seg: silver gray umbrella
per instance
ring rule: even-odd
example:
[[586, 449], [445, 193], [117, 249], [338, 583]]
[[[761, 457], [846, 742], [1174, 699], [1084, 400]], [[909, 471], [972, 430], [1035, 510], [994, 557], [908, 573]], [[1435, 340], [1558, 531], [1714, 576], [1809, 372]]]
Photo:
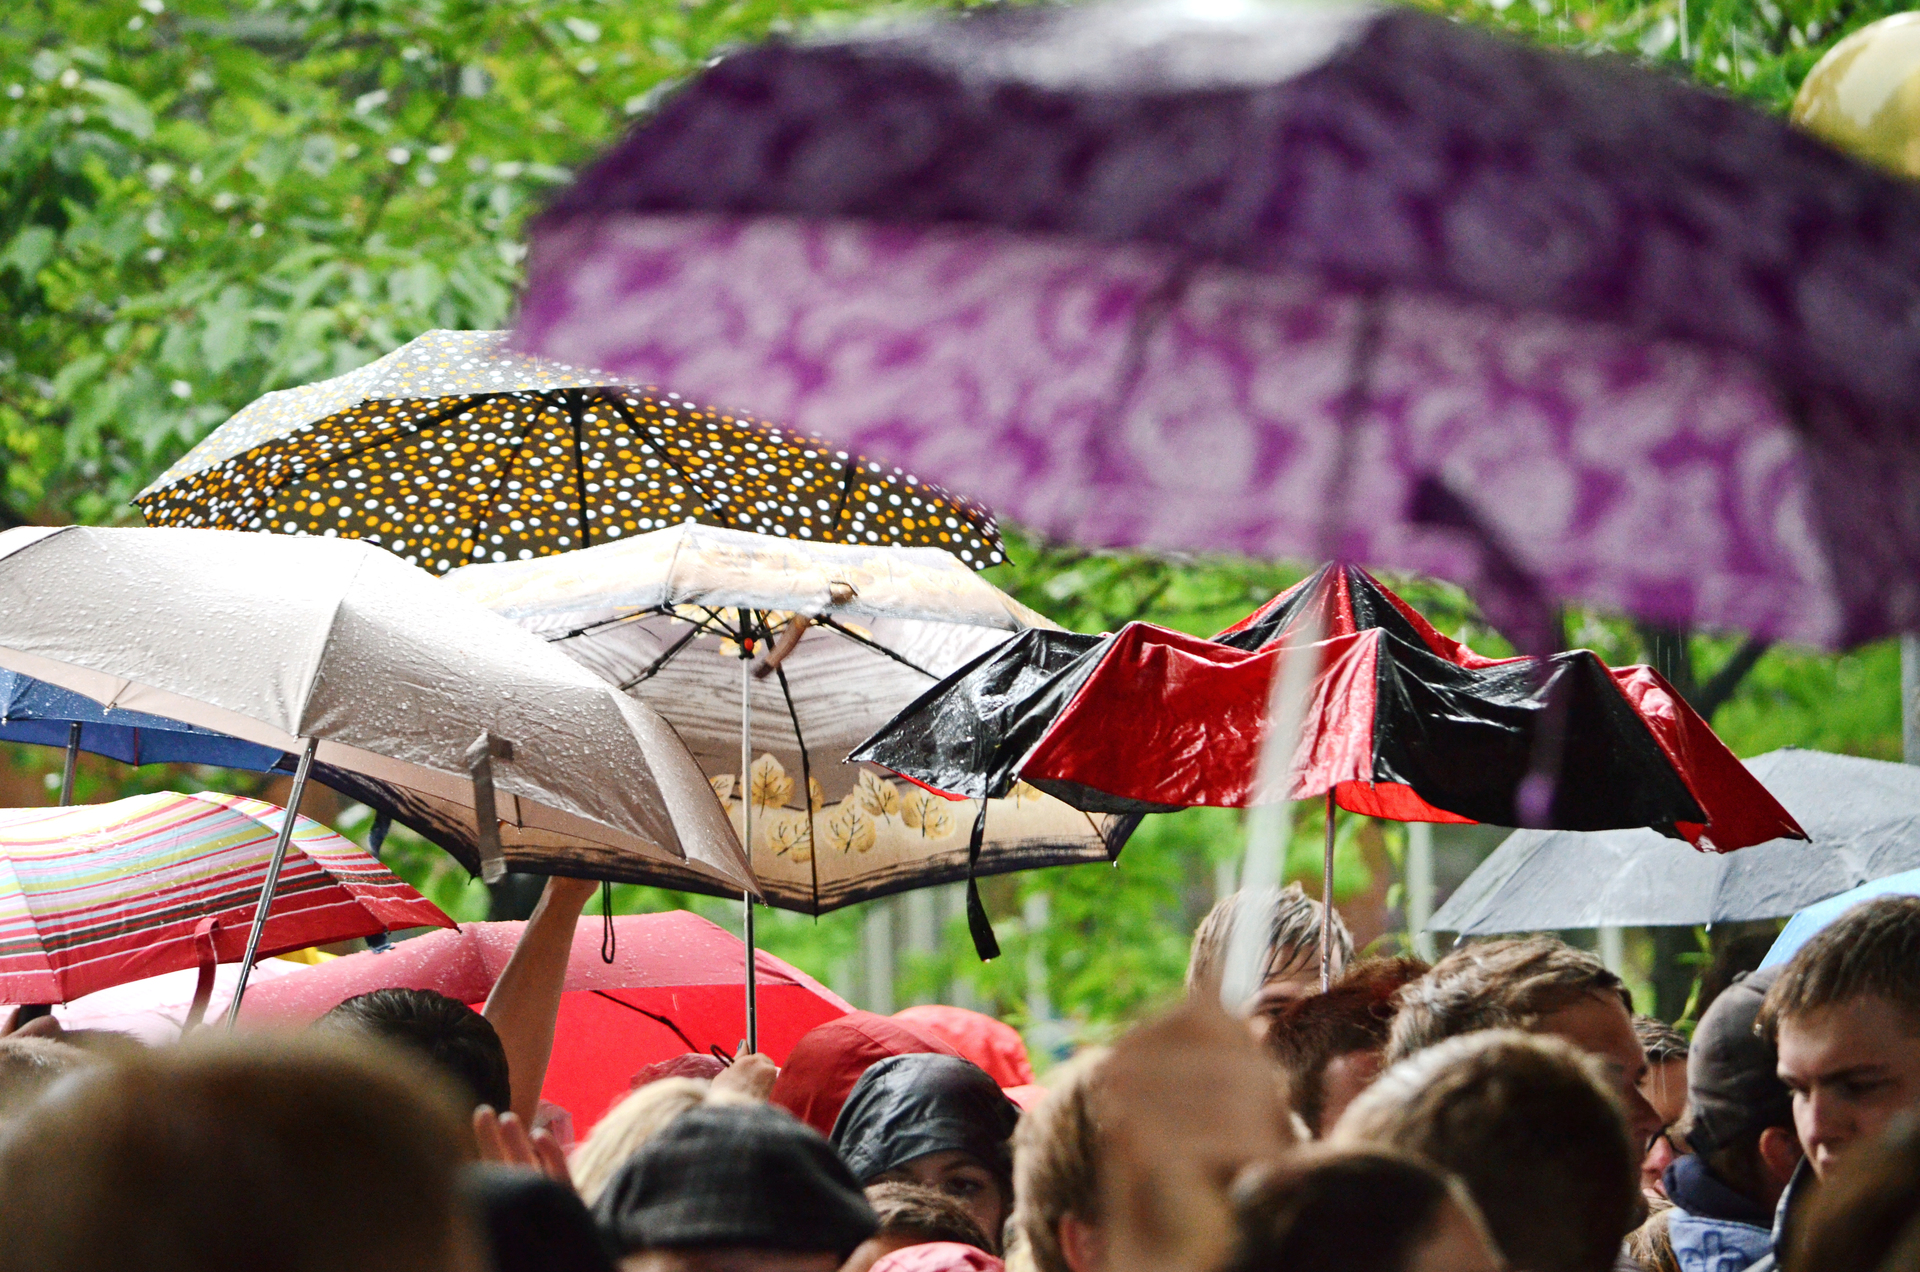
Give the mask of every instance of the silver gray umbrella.
[[[547, 872], [617, 879], [632, 862], [684, 863], [748, 891], [756, 888], [746, 857], [697, 764], [666, 721], [535, 638], [377, 546], [355, 540], [191, 529], [19, 528], [0, 536], [0, 664], [113, 707], [161, 715], [300, 756], [289, 807], [296, 809], [315, 762], [374, 779], [472, 825], [481, 868], [492, 878], [510, 864]], [[268, 875], [254, 937], [277, 878], [277, 865]]]
[[1604, 927], [1690, 925], [1780, 917], [1876, 878], [1920, 866], [1920, 767], [1787, 747], [1748, 760], [1746, 765], [1813, 837], [1810, 842], [1776, 840], [1725, 854], [1700, 853], [1645, 829], [1599, 832], [1516, 830], [1470, 875], [1431, 919], [1431, 928], [1468, 935]]

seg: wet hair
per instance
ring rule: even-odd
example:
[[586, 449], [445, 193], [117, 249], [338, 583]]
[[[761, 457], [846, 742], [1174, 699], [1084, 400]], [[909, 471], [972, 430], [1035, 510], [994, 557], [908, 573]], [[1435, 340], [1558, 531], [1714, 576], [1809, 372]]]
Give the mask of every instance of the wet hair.
[[1269, 1024], [1262, 1038], [1267, 1051], [1287, 1075], [1292, 1107], [1316, 1134], [1323, 1133], [1324, 1073], [1334, 1058], [1356, 1052], [1381, 1052], [1386, 1046], [1395, 1012], [1394, 1001], [1399, 988], [1427, 972], [1429, 966], [1417, 959], [1370, 959], [1354, 965], [1328, 992], [1280, 1004], [1263, 1012]]
[[1650, 1065], [1657, 1065], [1675, 1060], [1686, 1060], [1691, 1052], [1688, 1038], [1668, 1023], [1646, 1015], [1633, 1015], [1632, 1022], [1634, 1031], [1641, 1044]]
[[422, 1055], [459, 1082], [472, 1095], [472, 1103], [505, 1112], [513, 1107], [507, 1054], [492, 1024], [469, 1005], [429, 989], [385, 988], [349, 998], [328, 1011], [317, 1023], [321, 1028], [348, 1030], [386, 1040]]
[[1861, 997], [1879, 997], [1899, 1009], [1912, 1033], [1920, 1034], [1920, 896], [1882, 897], [1846, 912], [1807, 942], [1793, 957], [1767, 993], [1755, 1024], [1767, 1040], [1777, 1042], [1779, 1023]]
[[0, 1155], [0, 1272], [121, 1272], [218, 1272], [255, 1267], [297, 1272], [383, 1267], [439, 1272], [471, 1267], [474, 1238], [456, 1188], [467, 1129], [451, 1083], [416, 1059], [386, 1045], [310, 1033], [296, 1037], [199, 1040], [72, 1073], [8, 1125]]
[[1433, 1233], [1450, 1201], [1478, 1221], [1478, 1211], [1464, 1189], [1440, 1171], [1409, 1154], [1378, 1148], [1307, 1148], [1278, 1163], [1256, 1167], [1243, 1174], [1233, 1191], [1238, 1248], [1223, 1272], [1404, 1272], [1422, 1241]]
[[1639, 1154], [1633, 1149], [1625, 1120], [1601, 1062], [1556, 1038], [1497, 1029], [1446, 1040], [1392, 1067], [1348, 1107], [1330, 1137], [1334, 1144], [1387, 1146], [1414, 1154], [1462, 1179], [1496, 1241], [1512, 1265], [1533, 1272], [1610, 1272], [1622, 1241], [1640, 1217]]
[[1592, 995], [1618, 998], [1631, 1014], [1631, 1000], [1620, 978], [1591, 953], [1573, 948], [1555, 937], [1539, 936], [1466, 945], [1451, 952], [1422, 977], [1402, 988], [1386, 1056], [1391, 1064], [1448, 1038], [1490, 1029], [1532, 1030], [1541, 1019]]
[[1013, 1137], [1014, 1209], [1008, 1230], [1035, 1272], [1071, 1272], [1059, 1242], [1059, 1224], [1068, 1215], [1090, 1224], [1099, 1224], [1102, 1216], [1100, 1160], [1103, 1123], [1097, 1100], [1103, 1085], [1103, 1069], [1111, 1053], [1105, 1048], [1092, 1048], [1050, 1073], [1048, 1096], [1022, 1116]]
[[[1266, 893], [1266, 906], [1270, 908], [1269, 933], [1260, 982], [1301, 967], [1317, 965], [1325, 907], [1307, 896], [1297, 883]], [[1260, 899], [1239, 890], [1219, 900], [1202, 920], [1193, 937], [1186, 983], [1189, 990], [1203, 988], [1216, 993], [1224, 976], [1235, 918], [1244, 908], [1259, 912]], [[1355, 953], [1351, 934], [1336, 910], [1332, 916], [1332, 951], [1336, 966], [1345, 967], [1353, 961]]]
[[886, 1182], [868, 1186], [864, 1191], [880, 1222], [879, 1236], [905, 1235], [923, 1243], [946, 1242], [973, 1246], [991, 1254], [997, 1249], [960, 1201], [936, 1189], [904, 1182]]

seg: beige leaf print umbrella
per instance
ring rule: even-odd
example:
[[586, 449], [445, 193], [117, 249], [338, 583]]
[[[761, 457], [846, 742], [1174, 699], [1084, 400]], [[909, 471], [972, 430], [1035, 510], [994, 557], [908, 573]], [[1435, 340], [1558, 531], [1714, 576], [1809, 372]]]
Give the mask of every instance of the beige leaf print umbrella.
[[[970, 863], [969, 832], [980, 814], [977, 802], [948, 800], [843, 758], [872, 732], [948, 674], [1030, 627], [1054, 626], [941, 550], [805, 542], [687, 523], [564, 555], [468, 567], [447, 575], [447, 584], [526, 627], [663, 714], [686, 742], [743, 836], [767, 904], [812, 915], [914, 888], [1048, 865], [1113, 859], [1130, 827], [1118, 818], [1086, 815], [1029, 787], [990, 802], [983, 839]], [[749, 707], [752, 761], [742, 766], [742, 684]]]

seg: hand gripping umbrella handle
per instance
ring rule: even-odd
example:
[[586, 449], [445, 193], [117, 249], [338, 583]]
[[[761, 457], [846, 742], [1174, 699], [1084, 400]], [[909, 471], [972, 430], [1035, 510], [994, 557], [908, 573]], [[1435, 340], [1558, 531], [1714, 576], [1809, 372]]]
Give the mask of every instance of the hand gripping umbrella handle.
[[484, 731], [464, 754], [474, 788], [474, 807], [476, 823], [476, 844], [483, 880], [488, 883], [498, 882], [508, 872], [499, 834], [492, 766], [493, 759], [511, 760], [515, 751], [511, 742]]

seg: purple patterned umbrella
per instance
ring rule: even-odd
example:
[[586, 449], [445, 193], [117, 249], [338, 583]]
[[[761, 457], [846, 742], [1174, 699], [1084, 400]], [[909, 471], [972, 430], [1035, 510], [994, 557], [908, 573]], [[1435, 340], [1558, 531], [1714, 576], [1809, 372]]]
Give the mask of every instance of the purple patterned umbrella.
[[1840, 646], [1920, 623], [1920, 194], [1745, 106], [1619, 62], [1537, 51], [1405, 8], [1148, 1], [998, 10], [750, 48], [699, 76], [568, 190], [537, 225], [520, 338], [528, 348], [777, 417], [965, 492], [1030, 528], [1094, 545], [1356, 559], [1458, 579], [1523, 644], [1542, 644], [1551, 605], [1574, 598], [1660, 620]]

